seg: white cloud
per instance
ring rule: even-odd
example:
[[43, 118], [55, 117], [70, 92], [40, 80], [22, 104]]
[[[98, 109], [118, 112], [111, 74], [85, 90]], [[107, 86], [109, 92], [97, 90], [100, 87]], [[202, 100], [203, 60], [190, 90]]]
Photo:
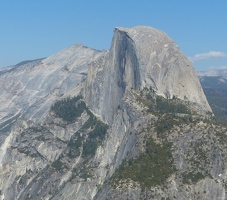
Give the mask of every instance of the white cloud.
[[208, 69], [213, 70], [223, 70], [227, 69], [227, 66], [212, 66]]
[[212, 58], [220, 58], [227, 57], [227, 54], [222, 52], [216, 51], [210, 51], [210, 52], [199, 54], [194, 55], [193, 57], [189, 57], [189, 59], [193, 62], [200, 60], [202, 60]]

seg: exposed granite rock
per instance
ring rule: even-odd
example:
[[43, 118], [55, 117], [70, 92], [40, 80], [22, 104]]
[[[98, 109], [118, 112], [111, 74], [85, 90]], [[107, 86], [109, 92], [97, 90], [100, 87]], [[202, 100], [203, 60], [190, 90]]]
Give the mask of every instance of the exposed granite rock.
[[0, 101], [1, 105], [0, 116], [0, 124], [2, 124], [16, 115], [19, 114], [27, 119], [41, 121], [42, 117], [46, 115], [51, 104], [58, 98], [74, 90], [86, 77], [88, 67], [90, 63], [100, 57], [104, 52], [99, 51], [88, 48], [82, 45], [74, 45], [45, 59], [31, 62], [25, 64], [7, 71], [3, 74], [0, 74], [0, 86], [1, 84], [0, 93], [1, 96]]
[[208, 112], [212, 112], [204, 94], [196, 74], [190, 62], [187, 58], [179, 49], [176, 43], [169, 38], [165, 33], [156, 29], [149, 27], [135, 27], [130, 29], [122, 28], [115, 28], [115, 30], [110, 51], [105, 56], [105, 57], [91, 64], [88, 74], [84, 95], [87, 102], [91, 109], [96, 113], [101, 116], [103, 120], [112, 123], [114, 115], [114, 113], [119, 105], [121, 105], [122, 98], [126, 95], [127, 97], [127, 91], [132, 88], [136, 90], [141, 90], [145, 87], [152, 87], [158, 94], [167, 98], [171, 98], [175, 97], [189, 102], [197, 111]]
[[[130, 29], [116, 27], [110, 51], [102, 52], [90, 49], [81, 45], [76, 45], [45, 59], [35, 63], [27, 63], [0, 74], [1, 95], [2, 107], [0, 111], [1, 134], [2, 138], [0, 150], [0, 199], [8, 199], [94, 199], [178, 199], [225, 199], [227, 151], [225, 143], [226, 139], [226, 128], [205, 122], [205, 113], [211, 111], [191, 64], [171, 39], [161, 31], [147, 27], [135, 27]], [[136, 181], [132, 178], [117, 180], [116, 176], [123, 163], [134, 162], [142, 155], [147, 155], [147, 141], [152, 139], [154, 143], [162, 147], [167, 143], [172, 145], [167, 147], [171, 153], [174, 165], [172, 173], [164, 178], [163, 182], [147, 186], [140, 181]], [[86, 105], [80, 116], [70, 122], [60, 117], [50, 108], [56, 100], [60, 100], [70, 96], [76, 96], [82, 93]], [[168, 98], [174, 98], [176, 102], [182, 103], [185, 108], [198, 110], [197, 114], [180, 113], [169, 114], [150, 109], [157, 98], [156, 94]], [[160, 126], [168, 121], [166, 129]], [[146, 174], [149, 179], [151, 174]]]

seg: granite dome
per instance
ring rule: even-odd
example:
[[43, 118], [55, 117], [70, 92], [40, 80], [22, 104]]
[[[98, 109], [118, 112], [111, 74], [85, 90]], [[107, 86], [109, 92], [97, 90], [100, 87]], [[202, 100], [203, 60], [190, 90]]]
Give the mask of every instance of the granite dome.
[[188, 102], [195, 109], [201, 112], [212, 112], [210, 107], [207, 101], [195, 71], [191, 63], [185, 55], [180, 50], [177, 44], [163, 32], [150, 27], [140, 26], [132, 28], [115, 28], [115, 30], [110, 50], [103, 59], [98, 61], [94, 64], [92, 64], [88, 73], [87, 84], [85, 90], [85, 97], [92, 110], [100, 115], [105, 121], [110, 122], [113, 118], [112, 112], [121, 104], [121, 100], [125, 95], [132, 88], [139, 91], [146, 87], [150, 87], [155, 90], [157, 94], [167, 98], [171, 98], [175, 97]]

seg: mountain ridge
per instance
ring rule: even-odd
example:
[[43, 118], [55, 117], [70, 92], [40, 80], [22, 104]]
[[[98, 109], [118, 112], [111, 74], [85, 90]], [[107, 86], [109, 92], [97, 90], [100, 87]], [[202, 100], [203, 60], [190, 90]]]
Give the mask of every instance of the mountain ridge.
[[[136, 27], [128, 29], [116, 28], [109, 51], [98, 51], [79, 45], [74, 45], [43, 60], [37, 65], [23, 65], [13, 71], [0, 75], [0, 85], [4, 86], [0, 94], [3, 106], [0, 111], [1, 133], [2, 138], [0, 152], [0, 194], [2, 199], [104, 199], [174, 199], [196, 198], [205, 199], [225, 198], [225, 189], [226, 171], [225, 167], [227, 151], [224, 143], [226, 135], [226, 129], [209, 122], [210, 116], [206, 113], [211, 111], [194, 71], [189, 61], [180, 51], [177, 45], [164, 33], [149, 27]], [[178, 86], [184, 78], [183, 86]], [[163, 40], [158, 42], [154, 38]], [[166, 173], [161, 172], [166, 169]]]
[[213, 69], [206, 71], [197, 71], [197, 75], [200, 76], [209, 76], [207, 77], [212, 76], [210, 77], [215, 76], [227, 76], [227, 69], [225, 68], [221, 69]]
[[219, 121], [223, 124], [226, 125], [226, 121], [227, 115], [226, 109], [227, 89], [226, 91], [227, 82], [227, 78], [226, 69], [220, 69], [218, 70], [213, 70], [201, 73], [197, 72], [200, 82], [203, 88], [204, 92], [216, 118]]

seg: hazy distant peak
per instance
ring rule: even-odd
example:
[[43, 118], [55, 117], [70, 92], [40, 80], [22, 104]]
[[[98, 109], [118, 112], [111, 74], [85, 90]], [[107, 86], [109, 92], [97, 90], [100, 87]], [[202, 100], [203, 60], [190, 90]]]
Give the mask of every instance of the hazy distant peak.
[[197, 71], [197, 75], [200, 76], [212, 76], [210, 77], [215, 76], [227, 76], [227, 68], [222, 68], [224, 69], [212, 69], [208, 71]]

